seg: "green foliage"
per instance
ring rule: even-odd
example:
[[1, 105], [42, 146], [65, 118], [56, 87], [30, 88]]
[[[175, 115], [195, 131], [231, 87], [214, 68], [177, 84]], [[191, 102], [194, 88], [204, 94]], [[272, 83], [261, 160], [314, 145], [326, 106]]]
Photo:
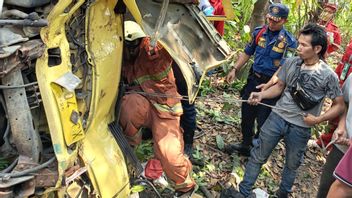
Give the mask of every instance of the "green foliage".
[[7, 160], [5, 159], [0, 157], [0, 170], [2, 170], [6, 168], [6, 166], [7, 168], [9, 164]]
[[233, 4], [233, 9], [235, 17], [234, 21], [226, 21], [225, 26], [225, 32], [228, 34], [225, 34], [223, 38], [224, 38], [231, 48], [237, 51], [236, 49], [242, 49], [246, 43], [250, 40], [250, 33], [245, 31], [245, 27], [248, 23], [250, 19], [253, 8], [253, 6], [256, 1], [257, 0], [250, 0], [252, 1], [244, 0], [232, 0]]
[[221, 112], [221, 110], [217, 109], [211, 109], [207, 108], [203, 105], [199, 103], [199, 105], [197, 105], [198, 113], [199, 111], [200, 116], [208, 116], [214, 120], [221, 123], [232, 124], [237, 123], [235, 124], [239, 124], [240, 122], [240, 120], [238, 116], [234, 116], [226, 115]]
[[153, 152], [152, 141], [150, 140], [146, 141], [144, 141], [135, 148], [135, 152], [137, 156], [140, 161], [146, 161], [152, 157], [153, 156]]
[[206, 186], [207, 184], [205, 179], [206, 177], [206, 172], [204, 171], [200, 171], [196, 173], [193, 172], [192, 177], [199, 186]]
[[339, 9], [336, 15], [335, 22], [339, 27], [341, 32], [342, 38], [343, 36], [342, 41], [343, 45], [349, 44], [348, 43], [352, 36], [352, 27], [350, 23], [352, 19], [352, 1], [340, 0], [339, 1]]
[[235, 22], [239, 23], [240, 27], [242, 27], [248, 23], [250, 19], [252, 10], [253, 10], [253, 5], [255, 4], [256, 0], [236, 0], [238, 1], [233, 1], [234, 5], [234, 13], [237, 17], [238, 21]]
[[[244, 26], [248, 24], [251, 17], [252, 16], [253, 6], [256, 0], [233, 0], [233, 10], [236, 17], [234, 21], [227, 21], [225, 24], [225, 33], [224, 38], [230, 46], [234, 51], [238, 51], [238, 49], [242, 49], [249, 40], [250, 36], [244, 33]], [[317, 10], [321, 8], [317, 0], [304, 0], [300, 1], [292, 0], [284, 0], [281, 2], [289, 7], [290, 11], [288, 21], [285, 25], [286, 29], [287, 29], [295, 35], [297, 35], [298, 31], [307, 23], [317, 17]], [[349, 24], [352, 19], [352, 1], [341, 0], [337, 0], [338, 4], [338, 12], [336, 13], [335, 22], [340, 29], [343, 38], [342, 42], [344, 47], [348, 43], [352, 36], [352, 26]]]
[[320, 134], [329, 133], [330, 131], [330, 124], [329, 126], [328, 122], [323, 122], [319, 124], [318, 124], [311, 128], [311, 134], [315, 136], [315, 138], [317, 138], [318, 139], [320, 135]]
[[[318, 3], [318, 0], [302, 0], [302, 3], [300, 5], [296, 5], [298, 1], [288, 0], [284, 0], [283, 3], [287, 5], [290, 9], [290, 14], [288, 19], [289, 19], [285, 26], [288, 30], [296, 34], [297, 34], [300, 29], [308, 22], [313, 20], [314, 14], [316, 14], [318, 9], [322, 9]], [[340, 28], [341, 34], [343, 38], [343, 45], [346, 45], [349, 41], [352, 35], [352, 27], [350, 24], [352, 17], [352, 1], [341, 0], [337, 0], [338, 4], [338, 10], [335, 17], [334, 21], [336, 25]]]
[[317, 0], [303, 0], [301, 4], [299, 5], [296, 3], [299, 1], [288, 0], [284, 0], [283, 3], [289, 7], [290, 11], [289, 18], [288, 16], [288, 21], [285, 25], [285, 28], [289, 30], [291, 32], [295, 34], [299, 33], [298, 32], [307, 22], [312, 20], [317, 9], [318, 9], [319, 5]]
[[206, 78], [205, 78], [202, 83], [200, 88], [200, 92], [201, 96], [205, 96], [211, 93], [214, 93], [215, 91], [214, 87], [211, 86], [211, 82], [210, 79]]
[[216, 139], [217, 147], [221, 150], [225, 149], [224, 148], [224, 141], [222, 137], [223, 136], [217, 135], [216, 134]]
[[131, 192], [133, 193], [142, 192], [144, 189], [145, 191], [145, 186], [141, 185], [135, 185], [131, 188]]
[[[206, 186], [208, 178], [207, 175], [213, 172], [217, 172], [222, 170], [221, 169], [220, 167], [216, 167], [215, 165], [208, 161], [207, 161], [205, 165], [201, 168], [199, 169], [195, 169], [194, 167], [194, 171], [192, 175], [193, 178], [199, 186]], [[193, 154], [194, 161], [195, 160], [201, 160], [204, 158], [200, 151], [199, 147], [197, 145], [196, 150]], [[198, 166], [197, 168], [199, 168]]]
[[234, 173], [241, 179], [243, 179], [244, 173], [244, 169], [242, 168], [240, 159], [238, 155], [234, 154], [233, 153], [232, 158], [233, 158], [232, 163], [233, 164], [232, 171]]
[[264, 181], [269, 193], [271, 192], [275, 192], [277, 190], [278, 182], [279, 181], [275, 181], [274, 178], [272, 178], [271, 174], [263, 167], [261, 170], [261, 171], [258, 177], [258, 180]]
[[244, 79], [236, 79], [231, 85], [231, 89], [235, 91], [238, 91], [242, 90], [246, 83], [246, 80]]
[[202, 160], [203, 159], [203, 155], [201, 153], [198, 145], [197, 145], [195, 150], [192, 154], [193, 158], [196, 160]]

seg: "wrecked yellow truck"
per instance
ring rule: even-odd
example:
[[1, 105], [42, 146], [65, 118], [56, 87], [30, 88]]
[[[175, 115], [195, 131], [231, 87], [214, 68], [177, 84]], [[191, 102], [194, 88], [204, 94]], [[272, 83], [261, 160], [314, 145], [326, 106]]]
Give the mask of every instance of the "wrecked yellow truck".
[[230, 49], [225, 42], [193, 1], [189, 0], [64, 0], [55, 1], [44, 0], [0, 0], [0, 7], [0, 121], [0, 197], [56, 196], [83, 197], [93, 196], [102, 197], [129, 197], [132, 179], [140, 176], [141, 166], [121, 133], [118, 123], [119, 85], [121, 73], [124, 21], [128, 19], [137, 21], [143, 28], [145, 32], [163, 44], [180, 68], [187, 84], [190, 101], [195, 99], [201, 83], [207, 71], [227, 61], [231, 55]]

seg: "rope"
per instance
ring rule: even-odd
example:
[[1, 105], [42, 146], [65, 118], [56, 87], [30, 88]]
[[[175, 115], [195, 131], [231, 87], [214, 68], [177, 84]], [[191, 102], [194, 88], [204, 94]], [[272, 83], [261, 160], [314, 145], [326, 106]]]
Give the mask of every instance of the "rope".
[[[129, 94], [134, 94], [132, 93], [139, 94], [145, 96], [159, 97], [164, 98], [171, 98], [178, 99], [186, 101], [190, 100], [188, 96], [178, 95], [174, 95], [159, 93], [148, 93], [141, 91], [127, 91], [124, 93]], [[202, 99], [206, 101], [217, 102], [222, 103], [226, 102], [231, 103], [240, 103], [249, 102], [249, 100], [237, 99], [231, 99], [227, 98], [223, 99], [219, 98], [211, 97], [197, 96], [197, 99]], [[271, 105], [264, 103], [260, 102], [257, 104], [268, 107], [272, 109], [280, 110], [288, 113], [297, 114], [302, 116], [306, 116], [306, 113], [299, 112], [290, 110], [283, 108]]]

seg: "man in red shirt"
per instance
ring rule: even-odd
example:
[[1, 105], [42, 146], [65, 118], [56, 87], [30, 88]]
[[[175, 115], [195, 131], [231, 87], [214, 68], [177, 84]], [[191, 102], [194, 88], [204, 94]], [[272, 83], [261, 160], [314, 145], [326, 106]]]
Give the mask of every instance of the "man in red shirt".
[[[352, 60], [352, 40], [351, 38], [350, 42], [346, 48], [345, 52], [340, 63], [338, 65], [335, 71], [339, 78], [339, 83], [341, 88], [344, 82], [352, 71], [352, 66], [351, 68]], [[321, 148], [322, 146], [322, 142], [323, 142], [325, 147], [331, 140], [332, 134], [333, 134], [337, 126], [338, 121], [339, 119], [337, 118], [329, 122], [330, 128], [330, 129], [329, 133], [323, 134], [320, 137], [316, 142]]]
[[[216, 15], [225, 15], [224, 9], [222, 4], [222, 0], [209, 0], [210, 4], [213, 6], [214, 10], [213, 14]], [[214, 21], [214, 26], [221, 36], [225, 35], [224, 34], [224, 23], [226, 22], [222, 21]]]
[[327, 54], [329, 54], [339, 49], [339, 47], [341, 43], [341, 37], [339, 29], [335, 23], [334, 25], [333, 19], [335, 14], [337, 10], [337, 6], [334, 4], [327, 3], [324, 5], [324, 9], [322, 12], [319, 17], [318, 24], [325, 27], [326, 33], [327, 31], [328, 41], [328, 45]]
[[350, 67], [352, 63], [352, 38], [346, 48], [345, 52], [342, 58], [341, 62], [340, 62], [335, 70], [336, 73], [339, 77], [340, 82], [340, 86], [342, 86], [342, 85], [352, 71], [352, 67]]

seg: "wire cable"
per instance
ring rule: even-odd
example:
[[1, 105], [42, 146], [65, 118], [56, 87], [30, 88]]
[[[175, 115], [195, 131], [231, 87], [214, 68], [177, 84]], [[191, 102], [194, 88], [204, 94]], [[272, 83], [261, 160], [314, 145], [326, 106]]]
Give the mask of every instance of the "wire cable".
[[13, 177], [19, 177], [33, 173], [38, 171], [46, 167], [55, 161], [56, 157], [53, 157], [46, 162], [42, 164], [35, 167], [18, 172], [12, 173], [0, 173], [0, 178], [5, 180], [10, 178]]
[[20, 85], [10, 85], [8, 86], [4, 85], [0, 85], [0, 89], [12, 89], [23, 88], [31, 86], [36, 85], [39, 83], [37, 82], [33, 82], [31, 83]]

